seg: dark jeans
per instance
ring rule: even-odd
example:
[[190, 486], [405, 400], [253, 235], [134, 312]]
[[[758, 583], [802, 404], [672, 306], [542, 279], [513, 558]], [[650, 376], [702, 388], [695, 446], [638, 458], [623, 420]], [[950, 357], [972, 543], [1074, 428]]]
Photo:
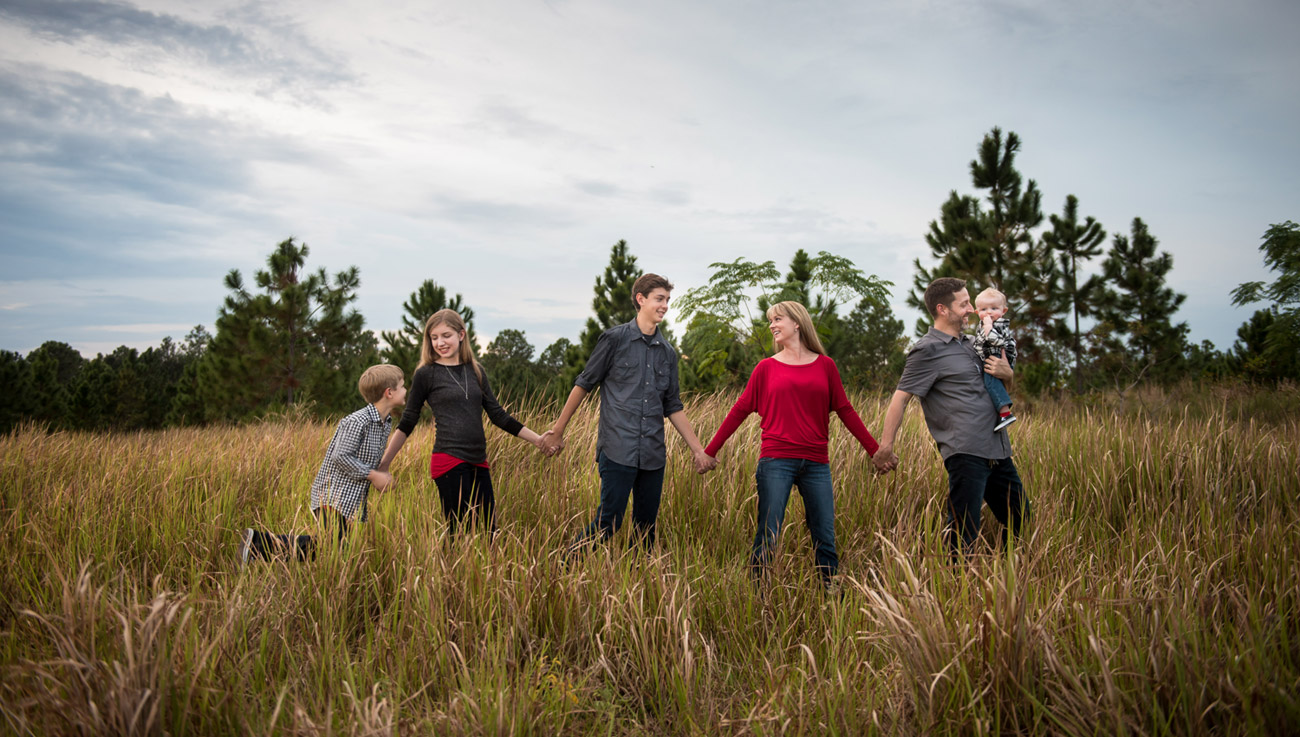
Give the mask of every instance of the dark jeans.
[[471, 515], [471, 525], [476, 518], [490, 533], [496, 530], [494, 518], [494, 491], [489, 470], [463, 461], [450, 471], [434, 480], [439, 492], [441, 504], [449, 526], [449, 535], [454, 537], [465, 520], [466, 515]]
[[966, 454], [956, 454], [943, 461], [949, 476], [949, 511], [945, 535], [954, 559], [973, 544], [980, 529], [982, 504], [987, 503], [996, 519], [1004, 525], [1003, 538], [1004, 546], [1012, 533], [1019, 537], [1023, 521], [1029, 516], [1029, 504], [1025, 496], [1022, 483], [1012, 459], [988, 459]]
[[[248, 556], [249, 560], [295, 559], [299, 561], [315, 560], [315, 541], [311, 535], [300, 535], [294, 536], [254, 530], [250, 544]], [[341, 546], [344, 542], [349, 525], [349, 520], [334, 509], [316, 508], [312, 513], [328, 533], [332, 526], [337, 532], [337, 538]]]
[[628, 544], [635, 544], [639, 539], [647, 551], [654, 545], [656, 521], [661, 499], [665, 468], [648, 470], [619, 464], [609, 459], [602, 450], [598, 455], [598, 465], [601, 481], [600, 500], [595, 519], [586, 527], [575, 545], [575, 549], [587, 543], [605, 542], [621, 527], [630, 494], [633, 498], [633, 509], [632, 514], [636, 535]]
[[798, 487], [804, 502], [806, 523], [813, 542], [817, 570], [826, 583], [837, 571], [839, 562], [835, 544], [833, 489], [830, 465], [801, 459], [760, 458], [755, 473], [758, 499], [757, 528], [751, 553], [750, 564], [756, 574], [760, 574], [767, 563], [779, 537], [792, 487]]
[[989, 394], [994, 406], [995, 410], [999, 410], [1004, 406], [1009, 406], [1013, 403], [1002, 381], [996, 377], [987, 373], [982, 373], [984, 384]]

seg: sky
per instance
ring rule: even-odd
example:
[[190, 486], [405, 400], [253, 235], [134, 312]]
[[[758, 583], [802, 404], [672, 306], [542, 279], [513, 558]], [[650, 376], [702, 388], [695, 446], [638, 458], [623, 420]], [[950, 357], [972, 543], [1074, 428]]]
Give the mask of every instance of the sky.
[[0, 0], [0, 349], [26, 353], [48, 340], [65, 341], [89, 358], [123, 344], [142, 349], [215, 321], [231, 268], [251, 279], [278, 243], [290, 236], [309, 245], [308, 269], [361, 269], [357, 306], [372, 331], [399, 329], [405, 300], [430, 278], [474, 308], [479, 336], [520, 329], [539, 352], [558, 337], [576, 339], [591, 309], [592, 287], [616, 240], [625, 239], [642, 268], [671, 278], [680, 294], [707, 281], [710, 263], [744, 258], [787, 266], [796, 249], [829, 251], [894, 284], [891, 303], [909, 327], [921, 315], [904, 304], [918, 258], [930, 266], [924, 235], [951, 191], [975, 195], [968, 169], [983, 136], [996, 126], [1020, 135], [1017, 168], [1043, 192], [1043, 214], [1059, 213], [1069, 193], [1114, 236], [1140, 216], [1175, 262], [1168, 284], [1188, 297], [1176, 318], [1189, 323], [1191, 340], [1228, 348], [1254, 308], [1231, 306], [1230, 290], [1242, 281], [1271, 279], [1258, 248], [1269, 224], [1300, 219], [1300, 4], [1293, 0], [1030, 2], [1007, 0], [585, 2], [580, 0], [366, 1]]

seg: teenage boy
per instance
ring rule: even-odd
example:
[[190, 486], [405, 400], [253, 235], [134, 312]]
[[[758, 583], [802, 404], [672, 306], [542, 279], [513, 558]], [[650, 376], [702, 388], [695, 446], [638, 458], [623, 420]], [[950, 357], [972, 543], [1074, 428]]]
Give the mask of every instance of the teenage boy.
[[[352, 519], [367, 519], [367, 500], [370, 486], [381, 492], [390, 489], [394, 481], [390, 473], [378, 469], [391, 427], [391, 414], [405, 405], [406, 391], [402, 369], [389, 363], [369, 367], [360, 377], [358, 388], [367, 405], [342, 419], [337, 427], [311, 488], [311, 509], [318, 522], [326, 529], [336, 527], [338, 539], [342, 542]], [[290, 548], [299, 561], [314, 555], [314, 542], [309, 535], [289, 536], [250, 529], [244, 531], [240, 553], [241, 565], [252, 559], [268, 559], [274, 556], [289, 556]]]
[[610, 538], [621, 525], [630, 494], [633, 498], [633, 519], [637, 535], [648, 551], [653, 543], [666, 462], [664, 421], [665, 416], [692, 450], [697, 473], [712, 470], [718, 462], [706, 455], [685, 414], [680, 396], [676, 353], [657, 327], [665, 317], [673, 285], [660, 275], [645, 273], [636, 280], [632, 289], [637, 318], [602, 333], [542, 448], [552, 455], [564, 446], [563, 437], [567, 424], [585, 397], [598, 386], [602, 387], [597, 445], [597, 462], [602, 485], [596, 515], [574, 544], [573, 550]]
[[981, 375], [986, 372], [1006, 381], [1014, 375], [1004, 356], [991, 357], [981, 363], [970, 336], [962, 330], [974, 312], [964, 280], [940, 277], [927, 286], [923, 299], [934, 321], [933, 326], [908, 353], [904, 370], [888, 409], [879, 448], [872, 461], [880, 472], [889, 472], [899, 463], [893, 447], [908, 402], [915, 396], [919, 396], [928, 429], [937, 444], [949, 478], [948, 520], [945, 535], [954, 559], [972, 545], [979, 531], [982, 505], [987, 503], [995, 517], [1004, 524], [1004, 539], [1011, 534], [1019, 535], [1023, 519], [1028, 515], [1028, 502], [1013, 460], [1008, 433], [996, 432], [988, 421], [989, 397]]

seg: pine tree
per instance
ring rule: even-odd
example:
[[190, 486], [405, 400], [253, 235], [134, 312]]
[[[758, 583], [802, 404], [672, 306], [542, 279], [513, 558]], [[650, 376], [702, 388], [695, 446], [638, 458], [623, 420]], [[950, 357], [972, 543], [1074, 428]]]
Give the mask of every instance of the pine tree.
[[[1043, 263], [1050, 255], [1035, 247], [1032, 231], [1042, 223], [1041, 196], [1034, 179], [1024, 185], [1021, 174], [1015, 167], [1015, 158], [1020, 148], [1020, 140], [1016, 133], [1008, 132], [1004, 140], [1001, 128], [995, 127], [982, 139], [977, 159], [970, 161], [972, 184], [978, 190], [986, 191], [987, 210], [975, 197], [960, 195], [954, 190], [942, 206], [940, 219], [931, 222], [926, 237], [932, 256], [939, 262], [927, 269], [917, 259], [914, 263], [916, 275], [906, 302], [924, 312], [923, 293], [929, 283], [938, 277], [955, 276], [967, 280], [972, 298], [985, 287], [994, 287], [1006, 294], [1013, 314], [1032, 314], [1031, 306], [1023, 306], [1022, 295], [1036, 278], [1040, 287], [1043, 275], [1050, 273], [1051, 267]], [[917, 327], [918, 336], [929, 329], [930, 320], [922, 318]]]
[[12, 351], [0, 350], [0, 386], [4, 386], [4, 391], [0, 393], [0, 434], [8, 434], [24, 419], [31, 417], [35, 411], [34, 398], [34, 389], [31, 368], [22, 355]]
[[59, 341], [47, 341], [27, 355], [26, 362], [29, 368], [32, 382], [32, 418], [56, 428], [71, 427], [74, 419], [70, 416], [72, 393], [75, 388], [77, 377], [85, 362], [80, 353], [67, 344]]
[[427, 278], [403, 305], [402, 330], [395, 332], [382, 331], [381, 337], [385, 347], [380, 351], [384, 360], [403, 369], [410, 380], [419, 362], [424, 325], [427, 318], [442, 309], [451, 309], [459, 313], [466, 325], [467, 338], [472, 346], [477, 346], [477, 338], [473, 324], [474, 310], [463, 303], [462, 295], [458, 293], [448, 301], [446, 288]]
[[1061, 216], [1050, 215], [1052, 230], [1043, 235], [1043, 239], [1053, 250], [1059, 259], [1062, 286], [1062, 295], [1073, 315], [1073, 328], [1061, 324], [1056, 335], [1069, 343], [1074, 360], [1074, 381], [1076, 394], [1083, 391], [1081, 367], [1082, 353], [1080, 318], [1090, 315], [1094, 307], [1094, 299], [1103, 283], [1099, 276], [1093, 275], [1080, 283], [1080, 270], [1083, 264], [1101, 254], [1106, 232], [1091, 215], [1081, 224], [1078, 220], [1078, 199], [1073, 195], [1068, 195]]
[[1233, 305], [1243, 305], [1265, 300], [1273, 303], [1265, 318], [1257, 312], [1251, 323], [1267, 322], [1266, 339], [1257, 347], [1263, 371], [1252, 371], [1252, 378], [1274, 381], [1282, 379], [1300, 380], [1300, 225], [1290, 221], [1279, 224], [1273, 224], [1266, 232], [1259, 250], [1264, 253], [1265, 263], [1271, 271], [1278, 272], [1278, 277], [1272, 284], [1266, 285], [1261, 281], [1243, 283], [1232, 291]]
[[[1130, 237], [1116, 235], [1102, 268], [1107, 284], [1099, 301], [1098, 319], [1113, 336], [1103, 347], [1103, 362], [1109, 362], [1112, 374], [1126, 374], [1134, 379], [1147, 378], [1167, 380], [1176, 376], [1183, 356], [1188, 328], [1186, 323], [1172, 323], [1173, 317], [1186, 297], [1166, 286], [1166, 278], [1173, 265], [1173, 257], [1167, 252], [1157, 253], [1158, 242], [1141, 218], [1134, 218]], [[1117, 339], [1122, 336], [1128, 337], [1122, 345]]]
[[308, 274], [304, 269], [309, 250], [307, 244], [296, 245], [292, 237], [280, 243], [267, 259], [268, 268], [257, 272], [254, 280], [261, 293], [253, 294], [246, 289], [240, 272], [233, 268], [224, 279], [230, 292], [218, 314], [215, 334], [198, 371], [199, 394], [208, 419], [240, 419], [277, 406], [292, 406], [304, 397], [321, 400], [320, 410], [333, 410], [338, 386], [343, 381], [355, 383], [358, 365], [375, 358], [373, 339], [366, 337], [360, 313], [347, 310], [360, 283], [355, 267], [338, 273], [332, 287], [324, 268]]
[[609, 328], [628, 322], [636, 317], [637, 312], [632, 296], [632, 288], [640, 273], [636, 257], [631, 253], [625, 240], [620, 240], [611, 247], [610, 260], [602, 275], [596, 278], [594, 288], [595, 295], [592, 301], [594, 316], [588, 319], [577, 343], [571, 346], [566, 356], [565, 384], [571, 384], [581, 371], [602, 333]]
[[833, 354], [846, 385], [864, 391], [886, 391], [892, 389], [901, 375], [907, 342], [904, 321], [895, 318], [886, 300], [862, 299], [843, 321], [843, 335], [840, 348]]

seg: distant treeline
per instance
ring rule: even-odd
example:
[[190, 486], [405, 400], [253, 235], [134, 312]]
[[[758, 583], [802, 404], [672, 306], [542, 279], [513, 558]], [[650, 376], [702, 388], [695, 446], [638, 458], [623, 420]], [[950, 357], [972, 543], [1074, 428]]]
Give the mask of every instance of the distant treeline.
[[[1057, 392], [1127, 392], [1138, 385], [1229, 379], [1271, 384], [1300, 380], [1300, 226], [1290, 221], [1268, 227], [1259, 249], [1277, 281], [1240, 284], [1230, 294], [1235, 305], [1266, 303], [1238, 328], [1238, 340], [1226, 351], [1187, 341], [1188, 325], [1175, 319], [1184, 298], [1165, 283], [1174, 263], [1139, 217], [1103, 251], [1107, 233], [1093, 217], [1080, 218], [1078, 198], [1068, 195], [1062, 213], [1042, 229], [1041, 194], [1032, 178], [1025, 186], [1013, 163], [1021, 141], [995, 127], [983, 140], [970, 167], [973, 185], [984, 197], [951, 194], [925, 236], [934, 261], [926, 266], [918, 258], [908, 304], [923, 310], [921, 295], [929, 281], [945, 275], [967, 279], [971, 296], [992, 285], [1007, 295], [1019, 348], [1016, 391], [1032, 395]], [[229, 292], [218, 311], [214, 335], [198, 325], [179, 344], [170, 338], [142, 353], [126, 346], [88, 360], [65, 343], [49, 341], [25, 356], [0, 350], [0, 433], [28, 419], [56, 429], [127, 430], [247, 420], [289, 410], [334, 417], [358, 406], [356, 379], [365, 367], [382, 361], [401, 366], [409, 378], [418, 364], [425, 318], [446, 307], [460, 312], [474, 341], [474, 309], [429, 278], [403, 304], [402, 329], [375, 337], [354, 307], [361, 275], [356, 265], [332, 275], [306, 269], [309, 247], [290, 238], [277, 245], [249, 288], [234, 268], [223, 279]], [[772, 351], [764, 310], [782, 299], [807, 305], [823, 342], [851, 390], [892, 392], [910, 340], [888, 305], [890, 283], [866, 274], [843, 256], [797, 250], [784, 274], [773, 262], [714, 262], [708, 284], [673, 292], [681, 323], [661, 326], [678, 351], [682, 391], [709, 392], [742, 387], [756, 363]], [[537, 353], [522, 330], [502, 329], [480, 355], [502, 400], [546, 404], [564, 399], [603, 330], [634, 318], [631, 285], [643, 269], [624, 241], [617, 242], [595, 283], [591, 314], [576, 342], [561, 338]], [[1099, 256], [1101, 268], [1087, 274], [1088, 263]], [[916, 323], [916, 335], [924, 334], [930, 320]]]

